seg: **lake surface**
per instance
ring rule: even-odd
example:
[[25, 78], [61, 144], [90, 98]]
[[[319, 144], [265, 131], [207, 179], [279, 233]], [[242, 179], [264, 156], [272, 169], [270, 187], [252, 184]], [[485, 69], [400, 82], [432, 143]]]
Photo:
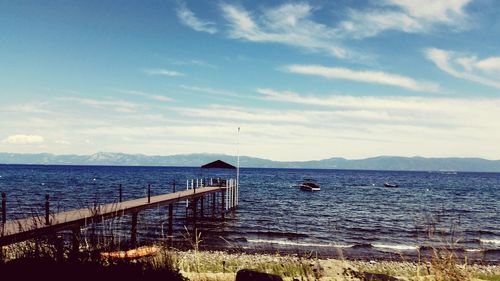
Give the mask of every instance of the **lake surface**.
[[[264, 169], [242, 168], [240, 178], [240, 200], [238, 208], [223, 221], [203, 221], [196, 226], [201, 234], [200, 248], [254, 251], [314, 252], [322, 255], [337, 256], [341, 255], [356, 258], [372, 258], [415, 257], [418, 249], [425, 251], [435, 247], [453, 246], [457, 252], [470, 257], [496, 263], [500, 262], [500, 173], [461, 173], [337, 170], [277, 169]], [[116, 202], [118, 195], [118, 185], [123, 184], [123, 199], [128, 200], [146, 196], [146, 186], [151, 183], [153, 195], [172, 191], [172, 182], [175, 181], [177, 190], [186, 188], [186, 180], [201, 177], [235, 177], [234, 173], [221, 170], [210, 171], [183, 167], [140, 167], [0, 165], [0, 192], [6, 192], [8, 200], [8, 220], [43, 213], [44, 193], [51, 195], [51, 210], [59, 211], [88, 207], [96, 204]], [[166, 212], [165, 207], [140, 213], [139, 241], [145, 243], [165, 236]], [[189, 221], [185, 219], [185, 201], [176, 205], [175, 232], [176, 242], [182, 244], [191, 233]], [[108, 227], [116, 228], [112, 233], [125, 241], [128, 236], [128, 218], [115, 220]], [[314, 178], [321, 185], [321, 192], [302, 192], [296, 187], [305, 178]], [[397, 182], [400, 188], [385, 188], [383, 182]]]

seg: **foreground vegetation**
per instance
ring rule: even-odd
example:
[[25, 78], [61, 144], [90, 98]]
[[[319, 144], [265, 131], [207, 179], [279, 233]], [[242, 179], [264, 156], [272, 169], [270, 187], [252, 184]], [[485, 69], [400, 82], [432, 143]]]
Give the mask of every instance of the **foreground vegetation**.
[[249, 269], [281, 276], [285, 280], [395, 280], [393, 279], [376, 279], [395, 277], [399, 280], [434, 280], [438, 281], [453, 280], [461, 281], [474, 280], [483, 280], [500, 281], [500, 267], [495, 265], [471, 265], [458, 261], [452, 252], [436, 251], [434, 257], [424, 262], [354, 261], [326, 259], [307, 258], [296, 256], [288, 256], [261, 254], [230, 253], [219, 251], [210, 252], [194, 250], [186, 251], [177, 251], [169, 249], [164, 245], [156, 245], [154, 253], [141, 258], [104, 258], [97, 249], [84, 249], [77, 259], [72, 259], [69, 252], [64, 252], [63, 260], [57, 257], [57, 249], [47, 244], [31, 241], [5, 247], [4, 263], [0, 264], [0, 271], [4, 274], [13, 274], [20, 279], [47, 277], [53, 280], [60, 280], [75, 277], [88, 279], [95, 278], [99, 279], [152, 280], [160, 278], [164, 280], [188, 280], [213, 281], [235, 280], [236, 273], [242, 269]]

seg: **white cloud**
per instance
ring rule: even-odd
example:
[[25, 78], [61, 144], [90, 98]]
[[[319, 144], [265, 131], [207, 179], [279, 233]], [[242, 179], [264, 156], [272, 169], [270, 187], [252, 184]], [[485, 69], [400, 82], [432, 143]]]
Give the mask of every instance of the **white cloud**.
[[480, 60], [475, 62], [475, 67], [480, 70], [484, 72], [489, 74], [500, 75], [500, 57], [491, 57], [486, 59]]
[[456, 29], [462, 29], [467, 27], [467, 16], [465, 9], [471, 0], [435, 1], [437, 0], [387, 0], [380, 2], [376, 2], [379, 7], [371, 7], [365, 10], [350, 10], [348, 19], [340, 23], [337, 31], [345, 37], [355, 37], [360, 38], [374, 36], [386, 30], [393, 30], [411, 33], [429, 32], [439, 25], [446, 26]]
[[149, 75], [156, 76], [175, 77], [178, 76], [185, 76], [186, 74], [176, 71], [172, 70], [162, 69], [143, 69], [142, 71], [145, 73]]
[[231, 97], [239, 97], [241, 98], [245, 96], [243, 96], [233, 92], [222, 89], [216, 89], [208, 87], [203, 87], [184, 85], [179, 85], [179, 88], [190, 91], [205, 93], [212, 95], [224, 96]]
[[181, 4], [177, 11], [177, 15], [181, 22], [187, 26], [197, 31], [211, 33], [209, 34], [213, 34], [217, 33], [217, 28], [216, 28], [214, 23], [209, 21], [205, 21], [198, 19], [192, 11], [188, 9], [184, 3], [182, 4]]
[[[398, 109], [403, 110], [414, 109], [416, 101], [424, 99], [413, 97], [395, 97], [389, 96], [381, 97], [361, 96], [359, 97], [346, 95], [314, 96], [311, 95], [307, 96], [290, 91], [278, 91], [267, 88], [258, 88], [256, 91], [264, 97], [265, 99], [270, 100], [307, 105], [338, 108], [379, 110], [380, 109]], [[432, 107], [425, 106], [426, 110]]]
[[335, 67], [328, 67], [316, 65], [290, 65], [286, 67], [287, 71], [294, 73], [319, 76], [332, 79], [342, 79], [361, 82], [384, 85], [395, 86], [415, 91], [428, 92], [439, 92], [439, 84], [424, 81], [418, 81], [412, 78], [407, 77], [395, 74], [391, 74], [379, 71], [358, 71], [345, 68]]
[[56, 140], [54, 141], [56, 144], [63, 145], [69, 145], [72, 143], [66, 140]]
[[120, 93], [131, 95], [139, 96], [147, 98], [153, 100], [163, 102], [169, 102], [173, 100], [174, 99], [161, 95], [152, 94], [140, 91], [128, 90], [124, 90], [116, 89], [113, 91]]
[[29, 135], [20, 134], [16, 135], [11, 135], [6, 138], [2, 141], [3, 143], [12, 144], [39, 144], [44, 142], [44, 138], [42, 136], [38, 135]]
[[[15, 135], [19, 132], [43, 132], [45, 138], [43, 151], [56, 153], [89, 154], [99, 151], [109, 151], [163, 155], [201, 152], [224, 153], [236, 153], [236, 128], [241, 125], [240, 148], [241, 154], [280, 160], [298, 160], [319, 159], [335, 156], [358, 158], [386, 154], [409, 156], [474, 156], [500, 159], [500, 123], [500, 98], [453, 98], [444, 96], [396, 97], [318, 95], [306, 95], [295, 92], [261, 88], [257, 90], [265, 101], [263, 109], [246, 106], [216, 105], [195, 105], [173, 108], [140, 106], [129, 114], [119, 114], [109, 109], [111, 105], [98, 104], [93, 110], [59, 99], [51, 99], [47, 102], [39, 105], [41, 110], [20, 112], [13, 110], [5, 110], [6, 105], [0, 105], [0, 126], [5, 136]], [[15, 146], [16, 151], [30, 153], [42, 151], [38, 145]], [[13, 146], [0, 140], [0, 149], [4, 151], [13, 150]], [[69, 141], [67, 145], [56, 140]]]
[[220, 5], [224, 17], [229, 23], [228, 33], [230, 38], [266, 43], [277, 43], [297, 47], [308, 51], [325, 53], [340, 58], [357, 59], [367, 57], [351, 49], [344, 47], [342, 43], [347, 39], [375, 36], [382, 32], [389, 30], [411, 33], [428, 33], [439, 27], [447, 27], [453, 30], [460, 30], [468, 27], [468, 16], [465, 10], [471, 0], [455, 0], [447, 1], [425, 0], [385, 0], [383, 1], [374, 1], [367, 9], [351, 9], [346, 11], [348, 19], [335, 23], [333, 17], [330, 23], [324, 23], [314, 19], [315, 8], [306, 2], [281, 4], [280, 6], [264, 8], [260, 12], [247, 10], [241, 6], [225, 3]]
[[229, 36], [233, 38], [246, 40], [254, 42], [275, 43], [279, 43], [301, 48], [305, 50], [318, 52], [321, 51], [339, 58], [346, 58], [352, 55], [351, 51], [343, 48], [335, 37], [335, 33], [333, 29], [326, 25], [316, 22], [312, 18], [313, 7], [306, 3], [285, 4], [275, 8], [270, 8], [264, 11], [259, 17], [255, 18], [246, 10], [241, 7], [225, 3], [220, 5], [225, 18], [230, 24]]
[[190, 117], [206, 119], [206, 118], [211, 119], [220, 120], [218, 119], [258, 122], [273, 122], [296, 123], [306, 123], [309, 121], [303, 112], [297, 111], [268, 110], [264, 109], [251, 109], [242, 107], [215, 105], [211, 105], [203, 108], [176, 108], [175, 110], [181, 115]]
[[205, 61], [196, 59], [181, 60], [175, 59], [171, 59], [169, 60], [172, 64], [177, 65], [187, 65], [203, 67], [212, 68], [216, 68], [218, 67], [214, 65]]
[[120, 100], [110, 99], [104, 100], [100, 100], [88, 98], [70, 97], [58, 97], [57, 100], [74, 102], [95, 108], [110, 108], [116, 111], [123, 112], [133, 112], [142, 106], [141, 104]]
[[387, 4], [391, 5], [398, 6], [412, 16], [416, 18], [429, 20], [430, 21], [448, 23], [455, 24], [465, 16], [464, 8], [473, 0], [448, 0], [444, 1], [428, 0], [386, 0]]
[[455, 77], [464, 79], [499, 89], [500, 89], [500, 57], [492, 57], [480, 60], [475, 56], [469, 56], [450, 51], [434, 48], [425, 49], [425, 56], [430, 60], [439, 68], [445, 72]]

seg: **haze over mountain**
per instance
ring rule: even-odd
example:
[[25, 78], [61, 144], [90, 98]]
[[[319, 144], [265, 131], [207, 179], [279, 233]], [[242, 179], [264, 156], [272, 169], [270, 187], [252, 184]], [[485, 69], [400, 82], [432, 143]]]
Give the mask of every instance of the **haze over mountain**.
[[[375, 170], [396, 170], [419, 171], [463, 171], [486, 172], [500, 172], [500, 160], [488, 160], [480, 158], [435, 158], [413, 157], [382, 156], [356, 160], [351, 160], [338, 157], [312, 161], [290, 161], [284, 162], [246, 156], [240, 156], [240, 167], [273, 168], [300, 168], [323, 169], [352, 169]], [[0, 164], [31, 164], [54, 165], [112, 165], [135, 166], [188, 166], [195, 167], [219, 159], [235, 165], [236, 157], [231, 155], [202, 153], [198, 154], [187, 154], [164, 156], [149, 156], [141, 154], [131, 154], [101, 152], [90, 155], [56, 155], [48, 153], [30, 154], [8, 153], [0, 153]]]

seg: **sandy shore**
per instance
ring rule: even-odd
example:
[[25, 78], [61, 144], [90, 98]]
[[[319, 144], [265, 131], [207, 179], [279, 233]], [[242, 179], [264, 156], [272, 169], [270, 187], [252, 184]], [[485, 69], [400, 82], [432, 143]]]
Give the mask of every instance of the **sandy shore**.
[[[414, 262], [372, 261], [357, 261], [319, 258], [304, 258], [293, 256], [288, 256], [264, 254], [246, 254], [228, 253], [220, 251], [186, 251], [184, 252], [175, 252], [174, 257], [183, 275], [191, 280], [216, 280], [224, 281], [235, 280], [236, 272], [241, 269], [251, 269], [281, 276], [285, 280], [370, 280], [362, 278], [372, 273], [381, 278], [395, 277], [401, 280], [439, 280], [441, 272], [436, 268], [440, 265], [429, 262], [420, 263]], [[500, 266], [496, 265], [460, 264], [445, 264], [451, 268], [451, 274], [463, 274], [458, 280], [500, 280]]]

